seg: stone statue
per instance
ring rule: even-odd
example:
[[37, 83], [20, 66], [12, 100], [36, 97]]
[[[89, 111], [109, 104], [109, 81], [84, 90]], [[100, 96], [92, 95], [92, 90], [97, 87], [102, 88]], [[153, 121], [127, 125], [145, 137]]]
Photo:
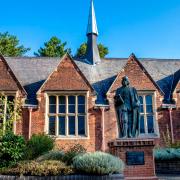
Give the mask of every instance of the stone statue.
[[136, 90], [134, 87], [130, 87], [129, 84], [129, 80], [127, 76], [126, 76], [122, 78], [122, 87], [121, 87], [116, 90], [116, 94], [114, 98], [115, 100], [115, 105], [118, 119], [118, 123], [120, 136], [122, 138], [133, 138], [138, 136], [140, 128], [140, 115], [139, 108], [140, 104], [138, 95]]

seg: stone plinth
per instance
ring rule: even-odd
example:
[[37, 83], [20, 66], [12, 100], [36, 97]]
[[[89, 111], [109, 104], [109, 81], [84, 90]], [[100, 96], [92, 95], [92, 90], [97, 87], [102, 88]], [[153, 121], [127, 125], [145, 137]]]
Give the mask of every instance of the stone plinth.
[[150, 179], [152, 180], [156, 180], [158, 179], [155, 174], [155, 165], [153, 153], [153, 149], [155, 145], [154, 140], [152, 139], [137, 139], [133, 138], [135, 139], [119, 139], [109, 142], [108, 144], [110, 151], [110, 153], [116, 156], [117, 156], [124, 161], [125, 165], [125, 167], [124, 174], [127, 180], [146, 180]]

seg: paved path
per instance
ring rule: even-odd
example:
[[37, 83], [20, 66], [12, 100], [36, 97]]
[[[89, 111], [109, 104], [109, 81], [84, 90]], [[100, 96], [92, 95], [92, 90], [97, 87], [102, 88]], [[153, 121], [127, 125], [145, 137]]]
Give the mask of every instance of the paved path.
[[180, 175], [168, 175], [170, 174], [166, 175], [162, 174], [164, 175], [157, 175], [159, 179], [160, 180], [180, 180]]

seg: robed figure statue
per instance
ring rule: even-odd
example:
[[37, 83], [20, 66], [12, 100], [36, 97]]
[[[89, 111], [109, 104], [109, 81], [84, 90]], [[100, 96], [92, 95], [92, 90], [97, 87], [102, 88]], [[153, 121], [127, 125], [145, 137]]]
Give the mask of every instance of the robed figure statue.
[[134, 87], [130, 87], [129, 78], [126, 76], [122, 78], [122, 87], [121, 87], [116, 90], [116, 94], [114, 98], [115, 100], [115, 106], [117, 114], [118, 119], [118, 123], [120, 136], [122, 138], [133, 138], [138, 136], [140, 128], [140, 115], [139, 108], [140, 104], [138, 95], [136, 90]]

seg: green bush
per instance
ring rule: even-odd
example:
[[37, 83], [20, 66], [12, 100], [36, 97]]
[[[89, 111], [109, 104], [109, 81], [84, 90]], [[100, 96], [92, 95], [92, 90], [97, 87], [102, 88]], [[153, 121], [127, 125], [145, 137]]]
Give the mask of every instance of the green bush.
[[29, 162], [25, 161], [18, 164], [18, 165], [12, 168], [4, 168], [0, 170], [0, 174], [7, 175], [16, 175], [20, 176], [21, 175], [38, 176], [52, 176], [65, 175], [72, 174], [73, 172], [72, 168], [68, 166], [66, 166], [63, 162], [59, 161], [45, 161], [41, 162], [31, 161]]
[[86, 153], [86, 149], [81, 145], [79, 144], [77, 144], [71, 147], [70, 148], [67, 152], [66, 150], [65, 156], [64, 154], [63, 160], [67, 165], [71, 165], [73, 162], [73, 158], [80, 154], [82, 154]]
[[173, 148], [161, 148], [159, 149], [155, 149], [154, 152], [155, 160], [159, 161], [168, 160], [176, 160], [180, 159], [180, 147], [179, 149]]
[[122, 172], [124, 168], [124, 163], [119, 158], [106, 153], [100, 152], [97, 152], [93, 153], [88, 153], [81, 155], [76, 156], [73, 160], [73, 166], [75, 170], [81, 173], [92, 174], [100, 175], [104, 175], [109, 174]]
[[30, 160], [37, 158], [37, 157], [42, 155], [53, 149], [54, 145], [54, 140], [52, 138], [47, 135], [41, 134], [37, 135], [33, 135], [29, 141], [27, 143], [26, 158]]
[[19, 161], [23, 159], [25, 148], [25, 141], [23, 137], [21, 136], [15, 135], [11, 132], [9, 132], [3, 136], [0, 140], [0, 167], [10, 166], [11, 165], [15, 164]]
[[38, 157], [36, 161], [41, 162], [47, 160], [55, 160], [59, 161], [63, 160], [64, 154], [64, 152], [60, 151], [51, 151], [47, 153], [39, 157]]

